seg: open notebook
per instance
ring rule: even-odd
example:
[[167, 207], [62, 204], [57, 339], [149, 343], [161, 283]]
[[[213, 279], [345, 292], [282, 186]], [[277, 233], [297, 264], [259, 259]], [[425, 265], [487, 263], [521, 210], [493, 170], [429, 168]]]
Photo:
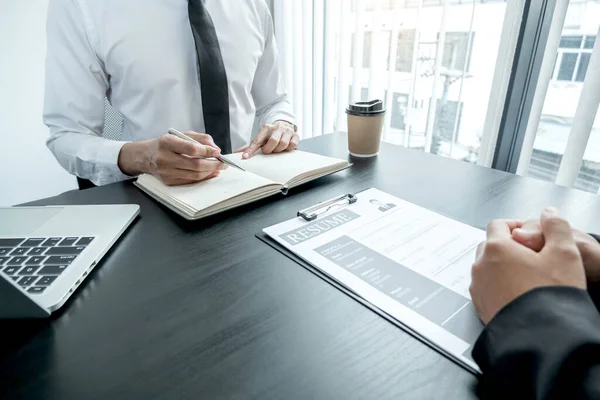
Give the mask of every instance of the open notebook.
[[286, 194], [288, 189], [327, 175], [340, 171], [351, 165], [345, 160], [328, 157], [296, 150], [295, 151], [269, 155], [257, 154], [248, 160], [242, 160], [241, 153], [226, 155], [229, 159], [235, 162], [247, 171], [231, 167], [221, 172], [220, 176], [209, 180], [193, 184], [181, 186], [167, 186], [153, 176], [146, 174], [140, 176], [135, 184], [148, 194], [185, 218], [191, 220], [199, 219], [211, 215], [279, 193]]

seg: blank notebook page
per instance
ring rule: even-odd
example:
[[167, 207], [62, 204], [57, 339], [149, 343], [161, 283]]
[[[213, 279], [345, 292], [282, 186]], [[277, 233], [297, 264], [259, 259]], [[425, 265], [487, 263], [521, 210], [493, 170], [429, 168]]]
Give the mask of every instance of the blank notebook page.
[[243, 161], [241, 153], [235, 153], [226, 157], [237, 163], [243, 168], [258, 175], [262, 176], [282, 185], [284, 185], [297, 176], [310, 171], [342, 163], [345, 161], [310, 153], [297, 150], [294, 151], [267, 155], [260, 153], [256, 154], [251, 158]]

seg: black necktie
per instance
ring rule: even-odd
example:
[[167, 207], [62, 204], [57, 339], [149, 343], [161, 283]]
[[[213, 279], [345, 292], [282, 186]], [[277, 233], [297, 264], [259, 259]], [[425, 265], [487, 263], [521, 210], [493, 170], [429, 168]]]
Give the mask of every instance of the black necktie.
[[212, 136], [216, 144], [220, 147], [223, 154], [232, 153], [230, 133], [230, 124], [228, 90], [228, 82], [218, 40], [213, 22], [204, 5], [203, 0], [188, 0], [188, 7], [189, 17], [197, 51], [198, 68], [206, 133]]

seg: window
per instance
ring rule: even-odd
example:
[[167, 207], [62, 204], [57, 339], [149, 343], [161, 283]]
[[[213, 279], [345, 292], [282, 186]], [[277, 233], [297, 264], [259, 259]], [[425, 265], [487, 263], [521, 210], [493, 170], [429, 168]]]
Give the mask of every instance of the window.
[[[311, 0], [275, 1], [275, 31], [288, 85], [293, 89], [293, 103], [303, 100], [299, 105], [293, 104], [300, 125], [317, 129], [303, 129], [303, 139], [315, 132], [328, 132], [347, 129], [346, 108], [349, 100], [385, 99], [388, 113], [385, 119], [383, 141], [437, 153], [432, 144], [434, 136], [443, 142], [440, 154], [462, 160], [471, 154], [477, 157], [488, 115], [488, 106], [495, 95], [492, 91], [497, 68], [505, 68], [504, 57], [498, 57], [499, 52], [513, 51], [500, 41], [504, 29], [512, 29], [510, 24], [505, 27], [504, 15], [507, 9], [505, 0], [475, 0], [476, 13], [471, 13], [474, 2], [462, 0], [363, 0], [358, 8], [358, 1], [345, 0], [318, 2]], [[302, 44], [312, 43], [313, 61], [321, 62], [313, 55], [323, 54], [323, 68], [313, 66], [313, 74], [306, 74], [304, 50], [296, 47], [297, 33], [302, 33]], [[297, 4], [312, 5], [313, 15], [319, 17], [311, 20], [299, 15]], [[439, 33], [443, 25], [447, 26], [444, 46], [439, 47]], [[304, 107], [306, 96], [313, 107]], [[313, 91], [322, 84], [322, 93]], [[463, 78], [463, 68], [469, 69]], [[360, 9], [359, 19], [355, 13]]]
[[571, 81], [574, 73], [578, 57], [577, 53], [564, 53], [561, 60], [560, 67], [558, 74], [557, 80], [564, 81]]
[[473, 44], [473, 39], [474, 33], [471, 34], [471, 40], [469, 40], [469, 32], [448, 32], [446, 34], [442, 62], [442, 66], [450, 70], [455, 70], [462, 71], [466, 66], [468, 71], [470, 66], [471, 52]]
[[[450, 154], [454, 136], [460, 129], [460, 125], [462, 114], [462, 108], [463, 104], [455, 101], [437, 99], [437, 109], [434, 126], [431, 149], [432, 153], [448, 156]], [[455, 140], [456, 147], [460, 147], [459, 151], [455, 149], [456, 155], [460, 154], [459, 158], [465, 161], [472, 162], [476, 162], [476, 153], [466, 146], [462, 145]]]
[[564, 36], [562, 37], [561, 38], [559, 48], [573, 48], [578, 49], [581, 47], [581, 43], [583, 38], [582, 36]]
[[587, 70], [591, 56], [591, 54], [589, 53], [583, 53], [580, 57], [580, 61], [579, 66], [575, 80], [578, 82], [582, 82], [584, 81]]
[[595, 42], [596, 36], [588, 36], [585, 38], [584, 45], [584, 49], [593, 49]]
[[[371, 53], [373, 42], [373, 33], [369, 31], [364, 32], [363, 41], [362, 66], [363, 69], [368, 69], [372, 67], [371, 58]], [[391, 31], [387, 30], [388, 31], [379, 31], [379, 37], [380, 45], [376, 47], [376, 55], [379, 60], [381, 54], [385, 54], [385, 69], [387, 70], [389, 59], [389, 47], [391, 35]], [[356, 67], [354, 64], [354, 48], [351, 48], [351, 56], [352, 68]], [[354, 32], [352, 35], [352, 40], [354, 40]], [[385, 51], [381, 52], [383, 48]], [[409, 61], [410, 64], [412, 58]]]
[[459, 130], [462, 111], [462, 104], [455, 101], [437, 99], [437, 110], [434, 127], [434, 136], [445, 141], [451, 141], [454, 135], [455, 123], [457, 124], [457, 131]]
[[[567, 15], [578, 17], [566, 21], [558, 47], [557, 55], [549, 84], [545, 88], [545, 97], [539, 101], [543, 101], [541, 114], [535, 131], [524, 139], [525, 144], [522, 149], [517, 173], [528, 176], [599, 194], [600, 182], [600, 109], [595, 110], [588, 105], [580, 120], [575, 121], [575, 116], [582, 100], [581, 95], [585, 87], [585, 76], [588, 69], [594, 45], [597, 37], [589, 32], [597, 32], [600, 27], [600, 3], [589, 0], [578, 2], [569, 2]], [[581, 140], [585, 140], [585, 149], [582, 159], [578, 153], [574, 158], [574, 148], [582, 144]], [[583, 132], [580, 124], [582, 120], [590, 124], [590, 131]], [[573, 125], [580, 125], [576, 130]], [[585, 19], [579, 18], [588, 15]], [[574, 140], [569, 140], [572, 135]]]
[[596, 38], [596, 36], [569, 35], [567, 36], [562, 36], [560, 41], [558, 53], [554, 71], [554, 79], [558, 81], [575, 82], [583, 82], [587, 71], [591, 54]]
[[398, 33], [397, 51], [396, 60], [396, 71], [399, 72], [412, 73], [412, 66], [415, 41], [415, 30], [403, 30]]
[[390, 109], [391, 107], [391, 128], [402, 130], [404, 130], [406, 125], [406, 121], [405, 121], [408, 104], [408, 95], [399, 93], [392, 93], [392, 106], [387, 108]]
[[[494, 150], [503, 115], [513, 111], [503, 109], [507, 99], [502, 94], [512, 80], [511, 72], [530, 74], [523, 66], [530, 63], [523, 50], [531, 48], [535, 57], [543, 56], [542, 36], [520, 37], [521, 25], [513, 22], [521, 20], [529, 27], [545, 23], [552, 17], [539, 2], [523, 10], [519, 1], [509, 8], [507, 0], [361, 0], [341, 0], [321, 2], [313, 0], [274, 1], [275, 30], [287, 86], [293, 91], [293, 101], [303, 138], [314, 134], [347, 130], [345, 110], [354, 90], [354, 101], [376, 98], [385, 99], [388, 112], [384, 121], [383, 140], [392, 143], [483, 165], [492, 165], [496, 154], [511, 153], [510, 160], [499, 167], [514, 170], [517, 150], [503, 144], [526, 133], [523, 124], [519, 123], [518, 132], [502, 131], [501, 146]], [[538, 128], [527, 131], [529, 159], [519, 173], [526, 175], [531, 164], [531, 175], [552, 179], [563, 156], [595, 44], [600, 23], [600, 0], [577, 0], [569, 3], [570, 17], [564, 15], [566, 22], [561, 37], [553, 36], [553, 58], [543, 63], [546, 81], [543, 86], [527, 80], [518, 90], [545, 86], [547, 93], [537, 97], [536, 108], [524, 103], [519, 113], [533, 111], [541, 120]], [[578, 181], [584, 182], [588, 190], [597, 190], [600, 184], [600, 111], [592, 130]], [[511, 41], [501, 39], [519, 36], [520, 44], [515, 47]], [[572, 179], [571, 166], [568, 177], [562, 168], [561, 180]], [[439, 40], [442, 29], [446, 32], [442, 47]], [[308, 65], [311, 54], [318, 65]], [[569, 151], [566, 158], [572, 160], [574, 152]], [[302, 46], [296, 46], [301, 36]]]

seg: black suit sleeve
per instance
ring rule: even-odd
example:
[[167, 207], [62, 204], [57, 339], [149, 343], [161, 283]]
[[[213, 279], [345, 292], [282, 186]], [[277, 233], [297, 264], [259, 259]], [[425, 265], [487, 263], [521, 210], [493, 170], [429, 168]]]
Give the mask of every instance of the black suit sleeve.
[[[598, 310], [600, 311], [600, 282], [596, 282], [594, 283], [588, 284], [588, 291]], [[600, 243], [600, 235], [592, 234], [590, 234], [590, 235]]]
[[478, 388], [480, 395], [484, 398], [519, 399], [600, 399], [600, 315], [586, 291], [568, 287], [546, 287], [532, 290], [516, 299], [499, 312], [481, 334], [474, 347], [473, 356], [482, 371]]
[[595, 282], [593, 283], [588, 283], [588, 291], [590, 296], [592, 300], [596, 306], [597, 309], [600, 313], [600, 282]]

